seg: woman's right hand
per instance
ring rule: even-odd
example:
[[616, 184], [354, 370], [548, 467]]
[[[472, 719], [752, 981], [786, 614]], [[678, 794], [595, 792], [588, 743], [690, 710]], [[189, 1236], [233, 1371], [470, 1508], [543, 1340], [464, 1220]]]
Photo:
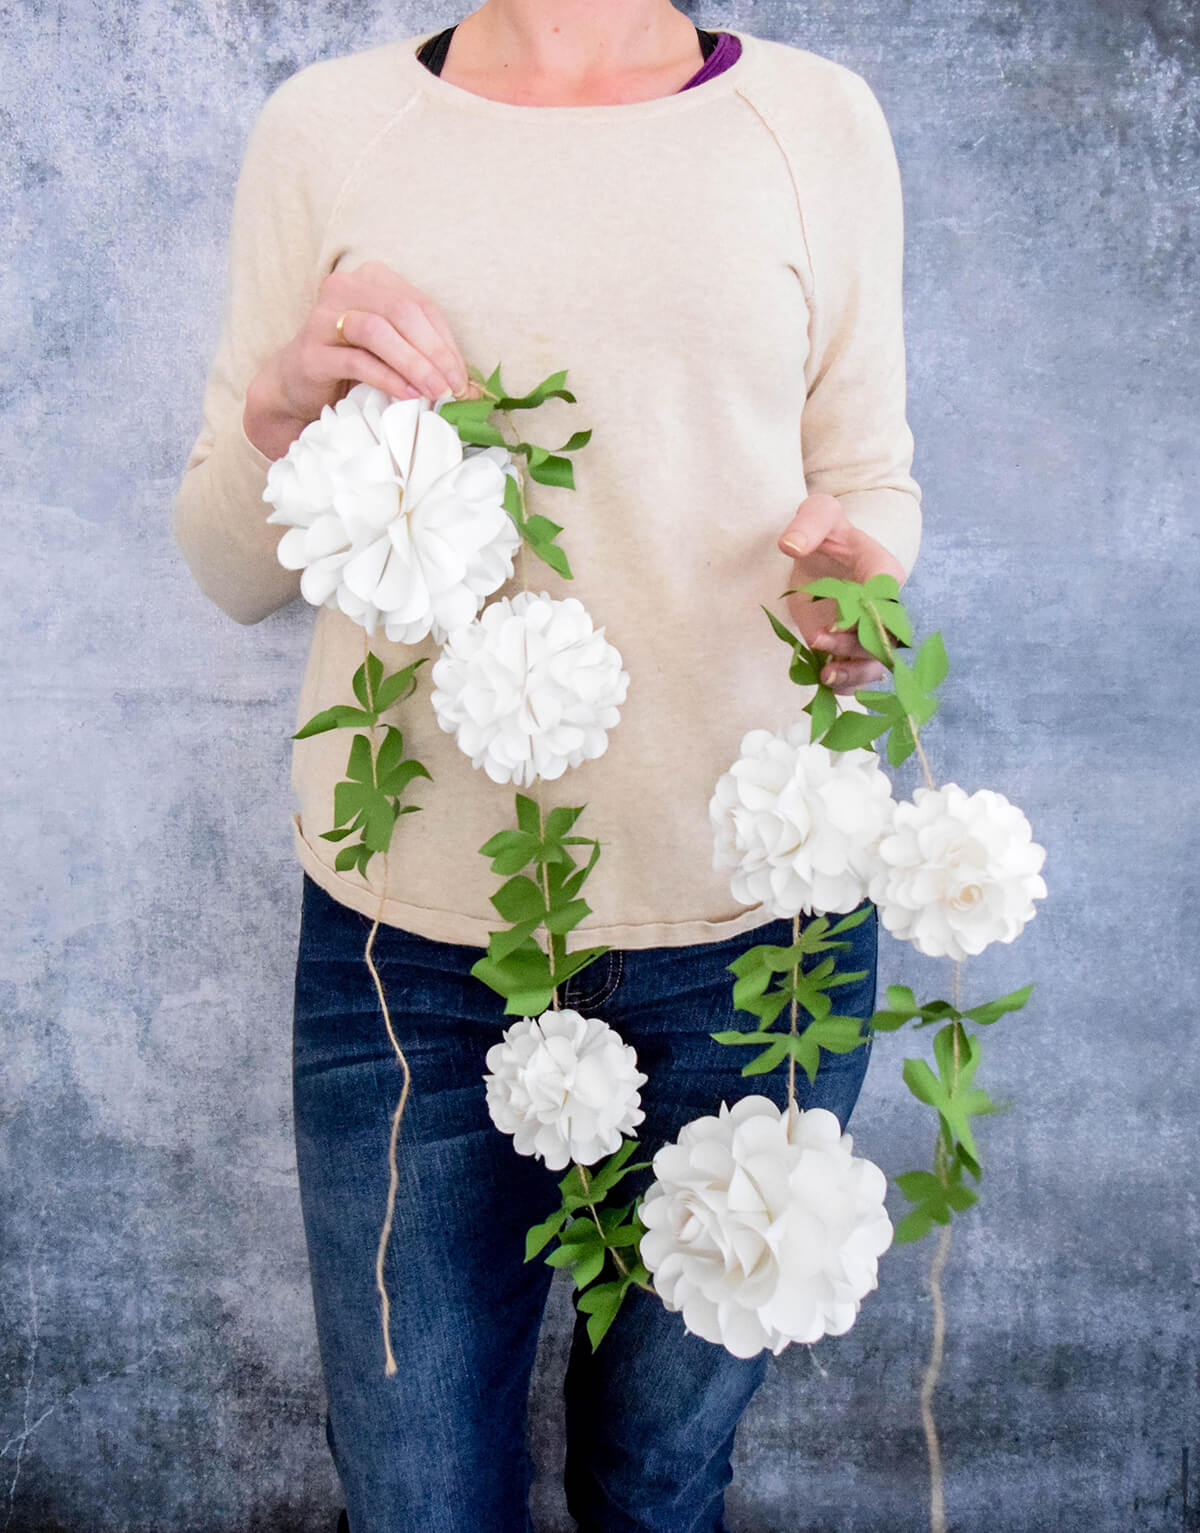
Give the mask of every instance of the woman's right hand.
[[[443, 314], [435, 303], [383, 262], [369, 261], [352, 270], [335, 270], [324, 279], [314, 306], [299, 334], [266, 360], [247, 388], [242, 425], [248, 440], [271, 460], [282, 457], [307, 424], [318, 418], [324, 405], [334, 405], [354, 383], [365, 382], [396, 398], [436, 397], [450, 390], [456, 397], [478, 397], [478, 387], [468, 379], [465, 362]], [[343, 342], [337, 336], [337, 321], [344, 313]]]

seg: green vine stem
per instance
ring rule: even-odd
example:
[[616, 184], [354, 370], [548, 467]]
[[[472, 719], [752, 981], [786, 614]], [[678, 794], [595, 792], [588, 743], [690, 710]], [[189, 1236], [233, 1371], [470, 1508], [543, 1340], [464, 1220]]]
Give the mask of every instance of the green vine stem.
[[[607, 951], [603, 946], [568, 954], [568, 934], [591, 912], [580, 892], [596, 863], [601, 847], [595, 839], [570, 833], [584, 807], [545, 809], [539, 780], [530, 795], [516, 794], [516, 827], [493, 835], [480, 850], [506, 880], [491, 900], [509, 928], [489, 934], [488, 951], [470, 972], [504, 998], [506, 1015], [536, 1016], [548, 1009], [560, 1010], [559, 985]], [[651, 1163], [628, 1164], [638, 1140], [630, 1138], [593, 1174], [576, 1161], [560, 1183], [560, 1207], [526, 1234], [526, 1261], [553, 1243], [546, 1262], [572, 1271], [593, 1349], [599, 1345], [630, 1286], [654, 1292], [640, 1258], [628, 1263], [621, 1250], [636, 1246], [644, 1230], [636, 1214], [640, 1198], [624, 1208], [609, 1207], [605, 1200], [624, 1176]], [[483, 403], [460, 402], [443, 410], [472, 441], [503, 444], [511, 454], [526, 453], [530, 477], [540, 482], [574, 488], [569, 462], [507, 436], [510, 409], [530, 407], [550, 397], [575, 398], [561, 386], [566, 373], [552, 375], [521, 401], [505, 395], [497, 371], [487, 381], [471, 370]], [[556, 540], [562, 528], [540, 514], [529, 514], [524, 476], [519, 468], [507, 478], [504, 504], [521, 535], [517, 572], [523, 591], [529, 592], [528, 550], [566, 579], [572, 579], [569, 561]], [[560, 453], [585, 444], [591, 432], [574, 433]], [[600, 1282], [610, 1255], [617, 1273], [615, 1280]], [[574, 861], [574, 847], [592, 848], [582, 867]], [[483, 410], [500, 412], [501, 424], [482, 423]], [[533, 879], [524, 872], [533, 862]], [[544, 950], [536, 938], [544, 933]]]

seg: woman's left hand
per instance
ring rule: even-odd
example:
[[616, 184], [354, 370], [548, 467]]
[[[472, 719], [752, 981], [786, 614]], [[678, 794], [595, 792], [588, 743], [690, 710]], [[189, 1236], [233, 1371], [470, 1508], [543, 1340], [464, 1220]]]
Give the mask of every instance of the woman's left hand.
[[[806, 497], [778, 541], [780, 550], [794, 558], [792, 586], [797, 587], [827, 576], [864, 583], [875, 574], [888, 573], [902, 585], [907, 575], [897, 560], [877, 541], [851, 524], [837, 498], [820, 493]], [[887, 668], [859, 643], [854, 630], [831, 631], [837, 620], [837, 603], [831, 598], [815, 598], [799, 593], [788, 597], [789, 613], [806, 644], [833, 657], [821, 670], [821, 680], [839, 694], [850, 694], [887, 676]]]

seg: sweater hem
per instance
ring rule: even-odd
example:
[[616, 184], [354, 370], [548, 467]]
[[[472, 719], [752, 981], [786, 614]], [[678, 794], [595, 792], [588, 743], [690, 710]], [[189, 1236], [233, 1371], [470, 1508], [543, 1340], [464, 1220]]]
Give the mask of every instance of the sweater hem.
[[[502, 929], [504, 922], [419, 906], [386, 896], [381, 899], [380, 892], [339, 872], [324, 861], [303, 832], [299, 812], [292, 812], [293, 846], [300, 866], [327, 894], [360, 914], [433, 941], [486, 949], [491, 930]], [[682, 921], [578, 926], [574, 932], [589, 945], [602, 945], [627, 951], [718, 943], [770, 924], [775, 918], [760, 905], [729, 918], [714, 920], [692, 919]]]

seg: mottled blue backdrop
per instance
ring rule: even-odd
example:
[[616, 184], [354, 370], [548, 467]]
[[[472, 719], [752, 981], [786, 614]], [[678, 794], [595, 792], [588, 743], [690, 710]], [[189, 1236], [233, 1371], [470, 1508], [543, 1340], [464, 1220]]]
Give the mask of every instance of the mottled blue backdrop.
[[[450, 23], [463, 13], [417, 6], [264, 0], [14, 1], [4, 6], [3, 506], [4, 545], [3, 934], [0, 1533], [331, 1531], [339, 1499], [328, 1456], [291, 1137], [289, 1011], [300, 880], [289, 842], [288, 736], [312, 615], [302, 604], [246, 629], [202, 599], [172, 542], [167, 521], [218, 327], [231, 196], [247, 129], [268, 89], [307, 61]], [[695, 18], [805, 45], [862, 71], [886, 106], [905, 178], [911, 412], [926, 514], [923, 554], [905, 594], [924, 626], [943, 629], [953, 672], [927, 744], [937, 778], [999, 789], [1025, 808], [1046, 851], [1050, 896], [1022, 938], [967, 965], [969, 1002], [1036, 980], [1034, 1001], [988, 1036], [985, 1081], [1012, 1109], [984, 1123], [985, 1203], [957, 1230], [945, 1282], [950, 1334], [939, 1400], [953, 1529], [1109, 1533], [1200, 1527], [1197, 1400], [1196, 1003], [1197, 217], [1200, 26], [1191, 0], [713, 0]], [[925, 1526], [926, 1470], [915, 1396], [931, 1330], [924, 1245], [894, 1252], [851, 1334], [777, 1358], [740, 1431], [728, 1519], [735, 1533], [917, 1533]], [[893, 1172], [927, 1163], [929, 1125], [898, 1079], [915, 1038], [883, 1039], [856, 1116], [857, 1146]], [[567, 1530], [557, 1479], [567, 1293], [556, 1285], [533, 1393], [539, 1533]], [[881, 977], [944, 994], [951, 970], [884, 937]]]

